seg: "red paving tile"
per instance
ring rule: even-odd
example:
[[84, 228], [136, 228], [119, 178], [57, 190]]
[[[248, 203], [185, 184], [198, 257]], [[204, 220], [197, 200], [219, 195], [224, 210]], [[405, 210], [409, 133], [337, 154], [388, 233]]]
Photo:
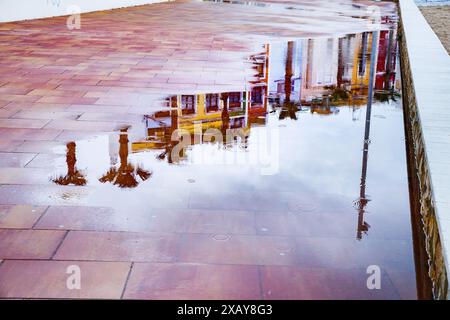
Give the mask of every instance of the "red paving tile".
[[172, 264], [134, 263], [124, 295], [124, 299], [184, 299], [188, 300], [193, 299], [236, 299], [240, 300], [251, 299], [260, 299], [260, 287], [259, 282], [258, 267], [254, 266], [236, 266], [214, 265], [188, 264]]
[[199, 233], [222, 234], [255, 234], [254, 212], [244, 211], [217, 210], [181, 210], [181, 216], [184, 221], [184, 225], [182, 231], [188, 233]]
[[[258, 234], [265, 235], [299, 236], [302, 237], [318, 237], [355, 238], [357, 229], [357, 218], [356, 213], [350, 211], [342, 213], [324, 213], [321, 211], [317, 212], [316, 205], [313, 211], [308, 211], [305, 205], [305, 211], [296, 213], [290, 212], [259, 212], [256, 216], [256, 221]], [[370, 215], [370, 239], [376, 239], [407, 240], [411, 239], [411, 229], [401, 227], [405, 222], [405, 216], [399, 212], [394, 212], [385, 216], [375, 215]], [[332, 219], [337, 219], [338, 223], [330, 223]]]
[[66, 96], [50, 96], [40, 97], [40, 99], [36, 99], [35, 101], [41, 103], [60, 103], [79, 104], [91, 104], [96, 102], [97, 98], [74, 97], [70, 95], [70, 93], [69, 92]]
[[21, 140], [6, 140], [0, 139], [0, 152], [9, 152], [13, 151], [25, 141]]
[[51, 140], [57, 137], [61, 132], [61, 130], [38, 129], [22, 128], [0, 128], [0, 136], [4, 138], [7, 137], [12, 140], [27, 140], [34, 141]]
[[18, 204], [41, 205], [47, 206], [48, 205], [85, 205], [86, 199], [90, 193], [90, 188], [71, 186], [60, 187], [62, 186], [52, 185], [42, 185], [38, 186], [34, 185], [0, 185], [0, 203], [5, 204]]
[[401, 299], [409, 300], [413, 300], [417, 299], [417, 295], [418, 291], [416, 285], [416, 276], [415, 272], [401, 271], [392, 271], [387, 268], [386, 272], [391, 281], [396, 288], [399, 294]]
[[52, 111], [36, 110], [34, 111], [20, 111], [16, 113], [12, 116], [12, 118], [23, 119], [51, 119], [49, 120], [58, 119], [70, 119], [74, 120], [80, 116], [80, 112], [60, 111]]
[[39, 103], [37, 102], [31, 103], [15, 102], [11, 102], [11, 103], [4, 107], [3, 110], [8, 110], [12, 111], [16, 114], [21, 111], [40, 111], [44, 113], [47, 112], [61, 112], [65, 110], [71, 104], [63, 103]]
[[35, 228], [47, 229], [87, 230], [108, 231], [160, 232], [195, 233], [251, 234], [255, 234], [254, 221], [254, 216], [252, 212], [217, 211], [185, 210], [140, 209], [134, 210], [119, 210], [110, 208], [90, 207], [81, 207], [62, 206], [58, 207], [50, 207]]
[[39, 230], [28, 230], [6, 229], [0, 229], [0, 259], [47, 259], [51, 258], [66, 233], [65, 231]]
[[[53, 206], [47, 210], [45, 215], [40, 219], [36, 226], [37, 229], [53, 229], [76, 230], [117, 231], [123, 230], [121, 231], [131, 230], [127, 224], [128, 217], [114, 216], [114, 210], [110, 208], [93, 207]], [[118, 221], [115, 219], [121, 219]], [[121, 224], [123, 225], [121, 230]]]
[[292, 265], [296, 263], [296, 252], [295, 243], [293, 239], [285, 237], [265, 236], [252, 236], [221, 234], [211, 234], [205, 235], [191, 234], [189, 235], [183, 235], [179, 251], [179, 261], [183, 262], [200, 263], [228, 264], [249, 265]]
[[54, 171], [47, 168], [26, 168], [4, 167], [0, 167], [0, 184], [27, 184], [31, 185], [48, 184], [49, 181]]
[[61, 119], [59, 120], [52, 120], [46, 125], [46, 129], [70, 130], [77, 130], [81, 131], [82, 130], [91, 131], [95, 130], [98, 132], [106, 131], [104, 132], [114, 131], [121, 127], [119, 123], [110, 122], [90, 121], [82, 121]]
[[33, 153], [46, 154], [44, 153], [59, 154], [65, 154], [65, 143], [58, 141], [47, 141], [43, 140], [41, 141], [27, 140], [14, 149], [15, 152]]
[[381, 289], [375, 289], [369, 290], [367, 287], [367, 279], [369, 275], [366, 273], [366, 269], [342, 269], [304, 268], [281, 266], [267, 266], [262, 268], [261, 275], [264, 299], [283, 300], [308, 299], [306, 300], [319, 299], [398, 299], [400, 298], [396, 289], [391, 282], [389, 277], [383, 271], [381, 274]]
[[29, 128], [31, 129], [42, 128], [50, 121], [46, 119], [16, 119], [10, 118], [8, 119], [0, 119], [0, 127], [5, 128]]
[[[116, 299], [120, 298], [130, 269], [130, 264], [122, 262], [96, 262], [74, 261], [63, 261], [9, 260], [3, 262], [0, 266], [0, 298], [72, 298], [95, 299]], [[67, 284], [68, 277], [72, 274], [67, 273], [69, 267], [74, 265], [79, 266], [81, 273], [80, 282], [81, 286], [80, 289], [68, 289]]]
[[35, 223], [41, 216], [48, 207], [43, 207], [27, 205], [0, 205], [0, 228], [27, 228], [31, 229]]
[[99, 134], [97, 133], [99, 132], [91, 131], [85, 131], [67, 130], [63, 130], [54, 140], [54, 141], [58, 141], [66, 143], [72, 141], [76, 140], [80, 140], [94, 137]]
[[332, 268], [336, 266], [343, 268], [366, 268], [370, 265], [377, 265], [384, 268], [390, 268], [393, 270], [401, 270], [406, 271], [406, 265], [412, 272], [413, 266], [413, 255], [411, 242], [406, 240], [388, 240], [366, 239], [359, 241], [356, 239], [351, 239], [324, 237], [296, 237], [298, 265], [304, 267]]
[[0, 109], [0, 118], [5, 118], [5, 119], [10, 117], [14, 115], [16, 112], [17, 114], [17, 110], [11, 109], [7, 109], [4, 108]]
[[84, 260], [107, 261], [131, 261], [154, 262], [167, 262], [174, 261], [176, 255], [178, 240], [179, 236], [171, 234], [160, 234], [156, 233], [152, 234], [128, 233], [120, 232], [99, 232], [71, 231], [67, 236], [55, 255], [54, 259], [61, 260]]
[[0, 150], [0, 167], [23, 167], [27, 164], [34, 158], [35, 158], [37, 154], [33, 153], [15, 153], [1, 152]]

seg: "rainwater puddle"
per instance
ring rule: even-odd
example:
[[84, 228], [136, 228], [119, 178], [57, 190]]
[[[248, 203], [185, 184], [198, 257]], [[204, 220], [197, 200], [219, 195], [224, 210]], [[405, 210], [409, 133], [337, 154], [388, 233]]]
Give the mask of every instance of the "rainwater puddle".
[[[68, 192], [62, 194], [62, 200], [70, 199], [72, 205], [113, 208], [117, 215], [113, 229], [130, 231], [183, 233], [186, 237], [180, 250], [186, 262], [264, 266], [263, 277], [270, 297], [283, 297], [288, 291], [296, 299], [296, 283], [289, 280], [305, 272], [318, 279], [329, 279], [316, 288], [318, 295], [335, 291], [337, 297], [398, 298], [399, 290], [415, 298], [415, 276], [410, 221], [397, 36], [395, 17], [385, 17], [382, 30], [340, 36], [285, 39], [254, 43], [255, 51], [237, 64], [250, 65], [252, 72], [236, 91], [217, 84], [212, 91], [186, 89], [158, 96], [148, 113], [139, 114], [135, 121], [127, 121], [115, 131], [68, 142], [66, 155], [57, 156], [49, 165], [55, 168], [50, 177], [50, 184], [83, 188], [78, 197]], [[291, 11], [313, 11], [308, 5], [299, 6], [266, 2], [223, 1], [219, 5], [245, 5]], [[371, 264], [382, 267], [385, 286], [378, 292], [367, 290], [365, 269]], [[371, 72], [374, 80], [374, 101], [368, 99]], [[373, 114], [366, 123], [368, 107]], [[320, 286], [329, 286], [322, 292]], [[271, 282], [279, 282], [279, 288]]]

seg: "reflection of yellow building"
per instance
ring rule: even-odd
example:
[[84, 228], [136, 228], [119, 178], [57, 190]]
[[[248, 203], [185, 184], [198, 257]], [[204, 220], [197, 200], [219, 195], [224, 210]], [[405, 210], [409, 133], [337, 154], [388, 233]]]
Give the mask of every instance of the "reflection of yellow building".
[[205, 138], [205, 133], [209, 129], [218, 129], [225, 138], [228, 130], [240, 129], [239, 135], [250, 135], [250, 126], [258, 124], [265, 124], [267, 111], [268, 60], [269, 45], [265, 45], [263, 52], [251, 56], [250, 59], [253, 63], [257, 74], [257, 80], [250, 83], [250, 90], [239, 92], [211, 93], [187, 95], [175, 95], [167, 99], [170, 109], [162, 111], [146, 116], [147, 136], [145, 140], [132, 143], [132, 153], [148, 149], [171, 149], [176, 142], [172, 141], [172, 135], [177, 129], [182, 134], [190, 133], [192, 144], [210, 141], [209, 137]]
[[[301, 99], [302, 105], [314, 105], [322, 102], [326, 104], [341, 105], [349, 104], [352, 105], [364, 105], [367, 101], [368, 88], [370, 69], [370, 56], [372, 47], [372, 33], [367, 32], [360, 34], [348, 35], [342, 38], [318, 39], [303, 40], [302, 45], [302, 70]], [[342, 94], [345, 92], [349, 94]]]
[[366, 33], [355, 35], [355, 39], [358, 45], [355, 48], [353, 59], [353, 63], [352, 78], [350, 86], [352, 95], [357, 94], [366, 96], [369, 82], [370, 68], [370, 57], [372, 45], [372, 33]]

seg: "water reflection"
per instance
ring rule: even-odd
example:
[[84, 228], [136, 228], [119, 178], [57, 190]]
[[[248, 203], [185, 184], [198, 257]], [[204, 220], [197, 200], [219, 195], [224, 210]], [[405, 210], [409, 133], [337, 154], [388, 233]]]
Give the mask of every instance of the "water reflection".
[[120, 164], [118, 169], [114, 161], [111, 161], [111, 166], [107, 172], [98, 180], [103, 183], [109, 182], [119, 187], [124, 188], [131, 188], [138, 187], [139, 181], [144, 181], [150, 178], [152, 174], [151, 172], [144, 169], [139, 165], [133, 165], [128, 162], [129, 149], [129, 145], [128, 134], [127, 135], [128, 128], [120, 129], [119, 140], [119, 148]]
[[76, 167], [76, 142], [70, 142], [66, 145], [67, 149], [66, 156], [67, 170], [67, 174], [63, 176], [62, 175], [57, 178], [53, 179], [53, 182], [60, 185], [71, 185], [82, 186], [86, 185], [87, 181], [85, 177]]
[[[177, 94], [165, 98], [166, 108], [143, 116], [145, 129], [131, 136], [129, 132], [141, 127], [133, 122], [128, 129], [121, 129], [118, 140], [116, 135], [112, 134], [109, 140], [110, 164], [97, 180], [103, 183], [110, 183], [121, 188], [134, 188], [152, 176], [152, 171], [143, 168], [141, 164], [130, 163], [128, 155], [154, 151], [156, 159], [170, 164], [185, 163], [189, 157], [190, 150], [195, 146], [215, 144], [224, 150], [240, 150], [240, 152], [249, 152], [252, 128], [267, 126], [268, 116], [274, 113], [279, 121], [299, 120], [299, 113], [309, 112], [313, 115], [330, 116], [338, 114], [342, 108], [351, 108], [354, 114], [363, 106], [370, 104], [373, 87], [376, 101], [390, 102], [398, 97], [398, 75], [396, 71], [396, 58], [397, 46], [395, 30], [378, 31], [379, 36], [375, 37], [373, 33], [353, 34], [338, 38], [318, 38], [267, 44], [248, 58], [255, 71], [254, 77], [244, 85], [248, 88], [242, 91]], [[87, 182], [75, 168], [75, 142], [68, 144], [67, 155], [68, 174], [54, 181], [59, 184], [85, 185]], [[364, 196], [358, 200], [358, 210], [362, 213], [366, 204]], [[367, 232], [364, 222], [358, 228]], [[356, 121], [360, 117], [355, 115], [351, 118]], [[118, 152], [120, 163], [116, 164]], [[374, 59], [370, 59], [372, 52]]]

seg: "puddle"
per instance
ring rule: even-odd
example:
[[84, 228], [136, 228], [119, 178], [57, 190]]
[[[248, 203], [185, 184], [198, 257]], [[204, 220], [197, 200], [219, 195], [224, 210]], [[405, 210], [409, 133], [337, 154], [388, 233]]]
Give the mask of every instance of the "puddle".
[[[341, 35], [346, 26], [332, 30], [332, 19], [321, 24], [321, 20], [342, 15], [334, 11], [315, 7], [313, 2], [305, 2], [300, 6], [291, 1], [279, 2], [211, 1], [199, 2], [213, 6], [241, 6], [251, 10], [270, 10], [310, 14], [315, 17], [306, 30], [297, 30], [295, 22], [306, 17], [292, 14], [292, 25], [282, 21], [267, 21], [271, 29], [266, 33], [242, 22], [247, 46], [240, 46], [238, 32], [227, 26], [227, 36], [233, 37], [229, 42], [213, 40], [215, 50], [227, 49], [212, 59], [210, 51], [200, 65], [175, 59], [185, 54], [181, 45], [165, 58], [163, 50], [155, 55], [166, 64], [150, 61], [158, 70], [168, 66], [182, 72], [186, 82], [171, 86], [170, 77], [159, 87], [150, 88], [147, 95], [141, 96], [144, 89], [110, 93], [95, 92], [106, 109], [115, 99], [128, 100], [131, 112], [118, 121], [114, 112], [97, 115], [84, 111], [77, 121], [99, 121], [109, 129], [108, 122], [117, 122], [117, 129], [82, 138], [67, 138], [66, 150], [53, 149], [54, 157], [33, 160], [28, 167], [49, 168], [48, 184], [59, 191], [49, 198], [33, 195], [41, 204], [102, 207], [112, 208], [114, 213], [105, 228], [124, 231], [183, 233], [187, 240], [181, 244], [180, 253], [188, 262], [274, 266], [294, 266], [310, 270], [335, 269], [355, 274], [362, 271], [365, 285], [365, 270], [370, 265], [380, 265], [393, 282], [413, 283], [407, 294], [415, 296], [413, 253], [411, 233], [396, 23], [396, 15], [383, 16], [381, 30]], [[342, 3], [340, 12], [365, 31], [367, 25], [360, 8], [368, 5], [349, 1]], [[373, 78], [373, 100], [370, 94], [371, 74]], [[86, 217], [101, 225], [102, 219]], [[222, 251], [210, 253], [209, 246]], [[207, 72], [214, 74], [210, 78], [202, 76]], [[247, 52], [243, 58], [235, 53]], [[393, 5], [382, 3], [390, 10]], [[374, 293], [362, 292], [369, 297]]]
[[[249, 187], [249, 192], [259, 188], [257, 183], [265, 174], [269, 180], [279, 176], [295, 185], [295, 178], [289, 176], [284, 167], [303, 163], [313, 150], [295, 151], [302, 150], [298, 144], [307, 146], [306, 138], [317, 143], [317, 152], [329, 151], [346, 140], [352, 140], [355, 145], [363, 141], [361, 135], [350, 138], [342, 129], [347, 127], [356, 133], [364, 124], [370, 68], [370, 53], [373, 47], [378, 53], [375, 81], [375, 98], [373, 106], [377, 113], [371, 117], [375, 120], [401, 115], [400, 84], [397, 62], [397, 47], [395, 30], [380, 31], [378, 44], [374, 47], [372, 43], [372, 33], [353, 34], [338, 38], [303, 39], [262, 45], [261, 50], [248, 58], [255, 71], [253, 80], [245, 84], [246, 91], [176, 94], [159, 98], [160, 110], [140, 116], [138, 121], [123, 125], [122, 129], [106, 135], [99, 135], [86, 140], [72, 141], [67, 144], [66, 165], [63, 169], [62, 157], [55, 160], [60, 170], [51, 178], [54, 183], [62, 185], [91, 186], [112, 185], [118, 188], [153, 188], [163, 179], [187, 177], [176, 183], [185, 188], [204, 188], [206, 181], [215, 176], [225, 184], [236, 184]], [[294, 209], [306, 212], [317, 210], [315, 203], [300, 203], [291, 205]], [[241, 170], [249, 174], [247, 182], [237, 181], [228, 172], [236, 173]], [[324, 154], [317, 157], [325, 163], [329, 162]], [[332, 157], [339, 157], [339, 152], [335, 152]]]

